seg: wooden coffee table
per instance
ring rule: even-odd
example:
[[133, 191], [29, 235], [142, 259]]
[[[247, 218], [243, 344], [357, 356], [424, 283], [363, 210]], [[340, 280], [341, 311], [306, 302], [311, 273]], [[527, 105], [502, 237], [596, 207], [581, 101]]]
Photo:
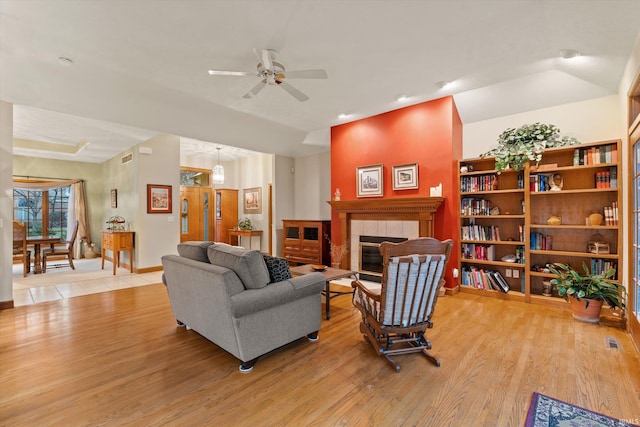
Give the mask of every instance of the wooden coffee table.
[[307, 264], [308, 265], [300, 265], [289, 269], [293, 275], [303, 275], [318, 272], [324, 275], [325, 279], [325, 289], [323, 293], [325, 296], [325, 311], [326, 319], [330, 320], [330, 299], [340, 295], [348, 294], [352, 294], [353, 290], [347, 292], [341, 291], [334, 291], [330, 289], [330, 281], [353, 276], [354, 280], [357, 274], [353, 271], [330, 267], [328, 267], [322, 271], [318, 271], [311, 268], [311, 266]]

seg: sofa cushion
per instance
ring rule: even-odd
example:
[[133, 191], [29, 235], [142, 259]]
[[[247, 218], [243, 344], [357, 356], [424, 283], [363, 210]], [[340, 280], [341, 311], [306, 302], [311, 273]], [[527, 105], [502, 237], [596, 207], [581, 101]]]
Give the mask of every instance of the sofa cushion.
[[228, 268], [234, 271], [243, 283], [246, 289], [259, 289], [265, 287], [270, 281], [269, 273], [264, 260], [262, 254], [259, 250], [248, 250], [235, 247], [228, 245], [212, 245], [208, 247], [208, 257], [211, 264]]
[[289, 267], [288, 261], [284, 258], [280, 258], [267, 255], [263, 255], [264, 260], [269, 273], [270, 279], [270, 283], [274, 283], [289, 279], [292, 277]]
[[215, 243], [211, 241], [189, 241], [178, 244], [177, 249], [180, 256], [202, 262], [209, 262], [207, 248]]

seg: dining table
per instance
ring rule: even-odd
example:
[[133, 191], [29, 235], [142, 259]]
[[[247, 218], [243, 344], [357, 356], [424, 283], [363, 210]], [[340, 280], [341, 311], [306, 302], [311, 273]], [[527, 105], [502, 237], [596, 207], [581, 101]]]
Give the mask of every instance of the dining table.
[[41, 245], [43, 244], [47, 245], [48, 244], [50, 245], [61, 242], [61, 237], [57, 236], [27, 236], [26, 240], [28, 245], [33, 245], [34, 249], [34, 274], [39, 274], [43, 272], [41, 258]]

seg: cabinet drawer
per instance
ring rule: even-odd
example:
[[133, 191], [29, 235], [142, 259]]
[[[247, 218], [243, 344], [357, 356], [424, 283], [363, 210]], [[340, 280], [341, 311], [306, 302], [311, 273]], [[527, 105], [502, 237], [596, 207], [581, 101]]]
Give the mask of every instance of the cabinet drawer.
[[285, 242], [283, 246], [283, 252], [290, 251], [300, 251], [300, 244], [298, 243], [289, 243]]

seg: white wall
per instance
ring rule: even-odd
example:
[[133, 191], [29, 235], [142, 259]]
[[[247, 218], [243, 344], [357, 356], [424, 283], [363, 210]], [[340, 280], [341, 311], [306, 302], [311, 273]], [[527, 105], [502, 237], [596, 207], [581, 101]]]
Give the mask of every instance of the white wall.
[[0, 101], [0, 224], [0, 303], [13, 301], [12, 288], [12, 248], [13, 232], [12, 228], [13, 210], [13, 185], [12, 178], [13, 162], [12, 158], [13, 150], [13, 104], [4, 101]]
[[[136, 146], [136, 151], [142, 146], [151, 148], [152, 154], [137, 154], [137, 171], [138, 212], [132, 224], [136, 233], [135, 265], [139, 269], [157, 267], [161, 266], [161, 256], [170, 253], [176, 253], [176, 247], [180, 240], [179, 227], [180, 163], [180, 142], [177, 136], [161, 134], [154, 137]], [[147, 214], [147, 184], [166, 185], [172, 186], [172, 213], [168, 214]]]
[[605, 97], [526, 112], [467, 124], [463, 125], [463, 158], [470, 158], [477, 157], [497, 145], [497, 138], [506, 129], [519, 127], [524, 124], [531, 124], [537, 122], [556, 125], [561, 130], [561, 136], [569, 136], [577, 138], [581, 142], [591, 142], [623, 138], [624, 130], [620, 123], [620, 116], [626, 113], [626, 107], [623, 113], [617, 94]]
[[295, 161], [292, 157], [278, 156], [274, 156], [273, 162], [274, 166], [274, 219], [273, 217], [274, 246], [272, 253], [278, 256], [282, 256], [282, 221], [288, 219], [296, 219], [294, 206], [296, 197], [302, 197], [295, 192], [294, 176], [295, 172]]
[[331, 206], [327, 203], [331, 198], [331, 189], [330, 170], [331, 166], [330, 155], [330, 151], [325, 152], [294, 159], [294, 191], [295, 195], [294, 202], [294, 218], [284, 218], [289, 219], [331, 220]]

